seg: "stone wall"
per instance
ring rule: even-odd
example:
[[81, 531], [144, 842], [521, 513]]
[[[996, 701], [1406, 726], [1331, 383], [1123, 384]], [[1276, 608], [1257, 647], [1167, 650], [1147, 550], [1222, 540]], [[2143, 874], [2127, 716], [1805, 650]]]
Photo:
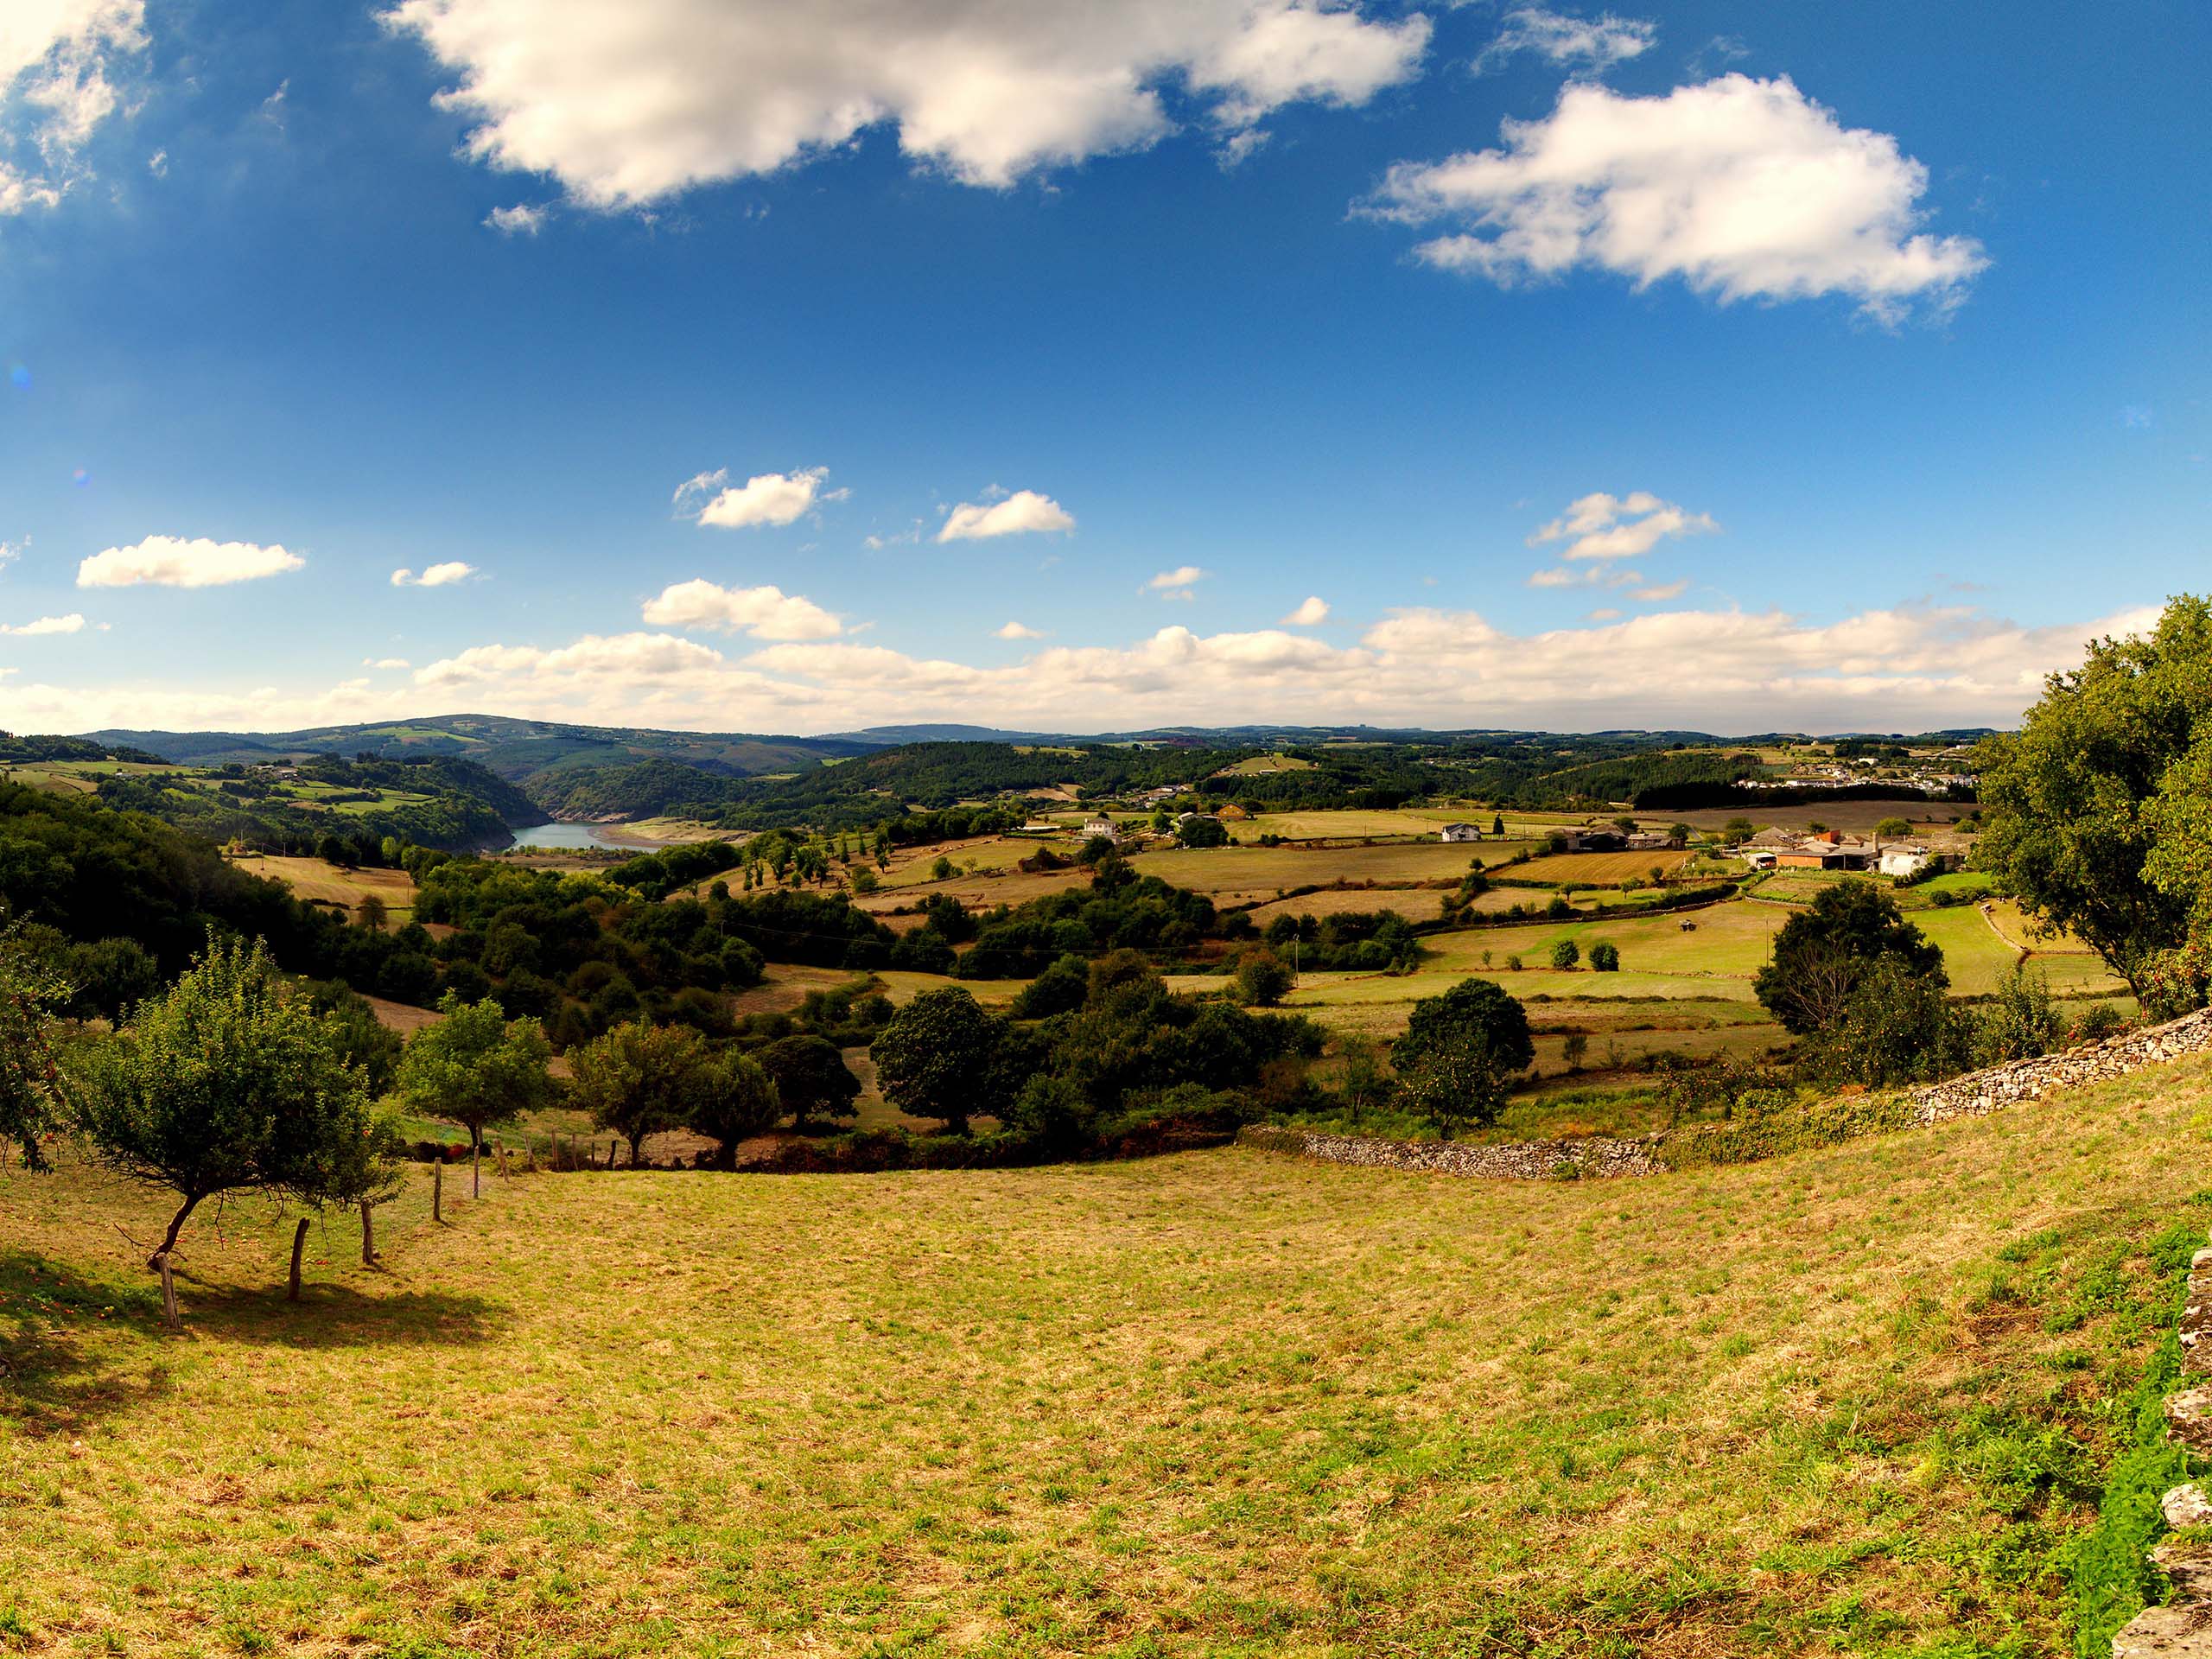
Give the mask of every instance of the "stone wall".
[[[1669, 1166], [1657, 1149], [1663, 1137], [1535, 1141], [1491, 1145], [1443, 1141], [1407, 1142], [1270, 1127], [1253, 1127], [1240, 1134], [1239, 1144], [1339, 1163], [1495, 1179], [1558, 1179], [1659, 1173]], [[2089, 1046], [1989, 1068], [1912, 1091], [1904, 1098], [1916, 1123], [1928, 1125], [1999, 1111], [2017, 1103], [2126, 1075], [2151, 1065], [2212, 1050], [2212, 1009]]]
[[1239, 1144], [1339, 1163], [1475, 1177], [1542, 1179], [1657, 1173], [1661, 1167], [1651, 1153], [1657, 1138], [1560, 1140], [1489, 1145], [1452, 1141], [1408, 1142], [1255, 1125], [1239, 1135]]
[[[2171, 1604], [2145, 1610], [2113, 1638], [2113, 1659], [2212, 1659], [2212, 1545], [2169, 1541], [2151, 1550], [2150, 1558], [2173, 1585]], [[2179, 1332], [2184, 1375], [2193, 1386], [2169, 1396], [2164, 1407], [2169, 1440], [2200, 1456], [2212, 1456], [2212, 1249], [2204, 1248], [2193, 1257]], [[2200, 1528], [2212, 1522], [2212, 1500], [2201, 1484], [2191, 1482], [2165, 1493], [2161, 1507], [2167, 1523], [2175, 1529]]]
[[2130, 1073], [2143, 1067], [2212, 1050], [2212, 1010], [2204, 1010], [2163, 1025], [2118, 1036], [2100, 1044], [2036, 1058], [2008, 1063], [1915, 1090], [1909, 1096], [1919, 1123], [1932, 1124], [1960, 1117], [1986, 1115], [2055, 1091], [2069, 1090]]

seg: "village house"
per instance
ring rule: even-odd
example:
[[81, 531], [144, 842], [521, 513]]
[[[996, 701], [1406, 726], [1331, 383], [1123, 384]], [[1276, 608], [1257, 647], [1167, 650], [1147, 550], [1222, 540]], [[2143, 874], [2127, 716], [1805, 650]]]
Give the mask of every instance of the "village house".
[[1111, 841], [1119, 840], [1118, 830], [1110, 819], [1102, 816], [1088, 819], [1081, 827], [1081, 836], [1086, 840], [1101, 838]]
[[1442, 826], [1440, 835], [1440, 840], [1446, 842], [1468, 842], [1480, 841], [1483, 832], [1478, 825], [1465, 823], [1451, 823]]
[[1643, 831], [1630, 834], [1626, 837], [1625, 849], [1631, 851], [1658, 851], [1680, 849], [1683, 844], [1681, 839], [1662, 832], [1652, 831]]

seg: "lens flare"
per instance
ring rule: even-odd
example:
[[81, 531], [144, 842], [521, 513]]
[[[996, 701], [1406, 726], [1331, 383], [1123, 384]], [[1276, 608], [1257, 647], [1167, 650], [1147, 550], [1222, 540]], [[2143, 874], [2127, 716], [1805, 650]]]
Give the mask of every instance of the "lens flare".
[[18, 362], [11, 365], [9, 372], [10, 382], [16, 389], [28, 391], [32, 385], [32, 377], [29, 370], [26, 365]]
[[75, 468], [72, 474], [73, 483], [78, 487], [81, 488], [88, 486], [90, 480], [89, 471], [82, 467]]

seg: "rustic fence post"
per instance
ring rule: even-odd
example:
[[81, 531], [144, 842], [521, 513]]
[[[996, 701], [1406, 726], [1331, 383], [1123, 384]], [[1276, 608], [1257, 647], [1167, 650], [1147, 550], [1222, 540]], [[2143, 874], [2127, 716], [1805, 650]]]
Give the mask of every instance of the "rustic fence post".
[[443, 1156], [442, 1149], [437, 1160], [434, 1166], [433, 1211], [434, 1223], [439, 1223], [442, 1221], [442, 1205]]
[[480, 1198], [480, 1158], [481, 1146], [480, 1140], [473, 1140], [471, 1147], [472, 1166], [472, 1190], [471, 1196], [473, 1199]]
[[362, 1228], [361, 1258], [363, 1266], [373, 1266], [376, 1259], [373, 1236], [372, 1203], [364, 1198], [359, 1205]]
[[181, 1330], [181, 1322], [174, 1282], [171, 1255], [165, 1250], [158, 1253], [155, 1258], [160, 1276], [163, 1300], [163, 1327], [172, 1332]]
[[299, 1302], [302, 1293], [302, 1257], [310, 1224], [308, 1217], [302, 1217], [296, 1224], [291, 1253], [287, 1300]]

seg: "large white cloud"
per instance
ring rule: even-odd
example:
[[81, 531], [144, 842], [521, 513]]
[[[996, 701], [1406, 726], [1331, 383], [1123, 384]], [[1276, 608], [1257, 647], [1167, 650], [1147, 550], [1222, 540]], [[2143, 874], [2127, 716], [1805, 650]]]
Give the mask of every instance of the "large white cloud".
[[848, 491], [824, 492], [828, 467], [820, 467], [751, 476], [741, 486], [728, 486], [727, 468], [698, 474], [678, 487], [673, 499], [677, 511], [706, 527], [733, 528], [791, 525], [819, 502], [843, 499]]
[[156, 535], [127, 547], [111, 547], [80, 561], [76, 584], [81, 588], [120, 587], [144, 585], [194, 588], [223, 585], [278, 575], [302, 568], [306, 561], [282, 546]]
[[906, 155], [969, 183], [1001, 188], [1038, 169], [1153, 144], [1175, 126], [1163, 90], [1186, 96], [1211, 127], [1232, 140], [1278, 107], [1301, 100], [1356, 105], [1415, 73], [1431, 33], [1426, 16], [1376, 19], [1347, 0], [402, 0], [382, 15], [389, 27], [416, 36], [458, 81], [442, 100], [478, 123], [467, 141], [471, 156], [497, 167], [552, 175], [578, 200], [607, 209], [646, 204], [701, 183], [767, 172], [847, 143], [871, 126], [893, 127]]
[[940, 543], [965, 539], [982, 539], [1023, 533], [1069, 531], [1075, 528], [1075, 518], [1052, 498], [1025, 488], [989, 505], [963, 503], [951, 509], [936, 538]]
[[1764, 80], [1732, 74], [1655, 97], [1623, 96], [1599, 85], [1569, 85], [1548, 118], [1503, 123], [1502, 148], [1394, 166], [1365, 211], [1411, 225], [1448, 227], [1415, 250], [1429, 264], [1505, 282], [1552, 277], [1586, 265], [1624, 275], [1641, 287], [1674, 276], [1725, 301], [1847, 295], [1871, 315], [1892, 320], [1916, 302], [1952, 304], [1987, 261], [1976, 240], [1920, 230], [1928, 172], [1887, 134], [1843, 126], [1834, 112], [1805, 96], [1788, 78]]
[[1018, 664], [988, 668], [844, 641], [776, 643], [736, 655], [664, 632], [587, 636], [563, 645], [480, 645], [417, 669], [405, 686], [350, 681], [325, 692], [192, 692], [105, 680], [78, 689], [13, 684], [0, 700], [10, 729], [79, 731], [109, 726], [278, 729], [463, 706], [489, 713], [698, 729], [824, 731], [893, 722], [947, 720], [1077, 732], [1174, 723], [1277, 721], [1436, 727], [1681, 728], [1716, 731], [1903, 729], [2012, 722], [2040, 693], [2044, 674], [2075, 664], [2088, 638], [2143, 630], [2156, 613], [2139, 609], [2062, 626], [2025, 627], [1961, 607], [1897, 607], [1817, 623], [1777, 612], [1681, 609], [1533, 633], [1510, 633], [1478, 613], [1428, 608], [1396, 612], [1346, 648], [1275, 628], [1208, 635], [1171, 626], [1128, 645], [1046, 647]]
[[143, 0], [0, 0], [0, 109], [13, 103], [16, 113], [0, 128], [0, 140], [26, 143], [36, 149], [38, 170], [33, 174], [0, 156], [0, 216], [55, 204], [70, 185], [85, 175], [75, 157], [99, 124], [116, 111], [124, 100], [111, 76], [120, 73], [126, 60], [144, 48]]
[[747, 633], [768, 640], [800, 640], [831, 638], [843, 632], [838, 618], [801, 595], [787, 595], [772, 584], [746, 588], [724, 588], [702, 578], [670, 586], [643, 607], [642, 619], [647, 625]]

